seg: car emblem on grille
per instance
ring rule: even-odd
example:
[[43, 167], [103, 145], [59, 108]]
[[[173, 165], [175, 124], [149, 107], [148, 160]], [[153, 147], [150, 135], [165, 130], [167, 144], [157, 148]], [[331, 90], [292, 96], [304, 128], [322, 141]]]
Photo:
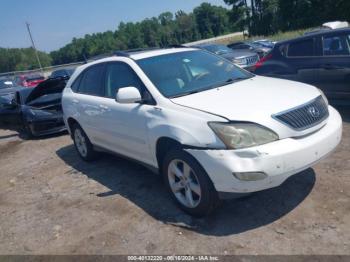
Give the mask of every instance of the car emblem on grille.
[[312, 106], [313, 107], [309, 107], [308, 110], [309, 114], [313, 117], [318, 117], [320, 116], [320, 112], [319, 111], [316, 107]]

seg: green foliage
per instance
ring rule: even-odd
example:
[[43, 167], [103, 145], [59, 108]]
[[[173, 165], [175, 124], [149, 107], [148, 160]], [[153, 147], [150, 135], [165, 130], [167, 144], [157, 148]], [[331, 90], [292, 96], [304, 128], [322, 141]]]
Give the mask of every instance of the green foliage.
[[[6, 48], [0, 48], [0, 72], [6, 72], [26, 70], [35, 69], [39, 67], [35, 54], [34, 48], [14, 48], [10, 49]], [[51, 65], [52, 60], [50, 56], [46, 53], [38, 51], [38, 53], [41, 63], [43, 67]]]
[[[38, 52], [44, 67], [52, 64], [64, 64], [73, 62], [82, 61], [87, 58], [117, 50], [133, 49], [147, 47], [168, 46], [174, 44], [179, 44], [208, 38], [232, 32], [248, 30], [251, 36], [267, 36], [276, 35], [270, 38], [277, 38], [281, 35], [288, 35], [279, 33], [293, 30], [297, 32], [301, 29], [319, 26], [325, 22], [339, 20], [350, 21], [350, 0], [223, 0], [230, 8], [226, 8], [204, 3], [194, 9], [192, 13], [186, 13], [180, 10], [174, 14], [170, 12], [165, 12], [156, 17], [149, 18], [139, 22], [120, 23], [115, 31], [109, 31], [102, 33], [88, 34], [81, 38], [74, 38], [70, 43], [49, 55], [43, 52]], [[8, 49], [0, 48], [0, 72], [38, 68], [33, 48], [19, 49]]]
[[320, 26], [325, 22], [339, 20], [350, 20], [350, 0], [248, 0], [224, 0], [227, 4], [231, 6], [231, 20], [236, 21], [240, 27], [249, 30], [250, 35], [267, 35], [274, 34], [280, 31], [284, 32], [287, 31]]
[[51, 56], [54, 64], [61, 64], [85, 60], [84, 57], [88, 58], [97, 55], [110, 52], [116, 50], [121, 50], [148, 47], [166, 46], [194, 41], [231, 32], [239, 27], [233, 26], [230, 20], [230, 13], [228, 9], [212, 5], [204, 2], [203, 4], [194, 9], [194, 13], [186, 13], [180, 10], [174, 14], [170, 12], [165, 12], [156, 17], [146, 19], [140, 22], [132, 23], [120, 23], [116, 31], [87, 35], [83, 38], [79, 39], [73, 39], [72, 42], [57, 51], [51, 52]]
[[194, 9], [194, 14], [198, 28], [198, 29], [201, 34], [202, 38], [208, 38], [220, 35], [228, 32], [230, 26], [228, 16], [228, 10], [222, 7], [214, 6], [208, 3], [203, 3], [202, 5]]

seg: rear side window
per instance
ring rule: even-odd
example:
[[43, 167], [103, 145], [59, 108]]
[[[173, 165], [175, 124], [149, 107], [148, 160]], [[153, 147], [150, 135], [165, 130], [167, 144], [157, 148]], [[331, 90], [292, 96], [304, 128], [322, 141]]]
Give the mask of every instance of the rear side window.
[[350, 35], [343, 34], [345, 35], [339, 35], [327, 36], [323, 38], [323, 52], [324, 56], [349, 56], [350, 54], [350, 50], [349, 52], [350, 46]]
[[288, 45], [281, 45], [279, 48], [279, 50], [282, 56], [286, 57], [287, 55]]
[[314, 56], [314, 43], [313, 39], [305, 39], [307, 40], [303, 40], [289, 44], [288, 51], [288, 57], [299, 57], [310, 56]]
[[129, 86], [135, 87], [139, 90], [141, 94], [145, 94], [144, 93], [146, 89], [144, 85], [132, 68], [128, 65], [122, 62], [111, 63], [107, 64], [106, 68], [105, 87], [105, 96], [111, 98], [115, 98], [117, 90], [124, 87], [131, 87]]
[[81, 83], [81, 79], [83, 74], [80, 74], [74, 81], [72, 85], [71, 86], [71, 90], [74, 92], [78, 92], [80, 81]]
[[84, 94], [100, 96], [103, 94], [102, 88], [102, 80], [103, 76], [104, 64], [99, 64], [89, 68], [84, 72], [81, 80], [79, 86], [79, 93], [83, 93]]

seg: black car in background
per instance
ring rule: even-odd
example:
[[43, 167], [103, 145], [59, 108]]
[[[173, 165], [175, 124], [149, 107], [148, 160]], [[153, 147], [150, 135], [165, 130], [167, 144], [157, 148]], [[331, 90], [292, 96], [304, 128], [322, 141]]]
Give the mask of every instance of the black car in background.
[[350, 104], [350, 28], [345, 29], [327, 30], [320, 31], [291, 40], [276, 43], [272, 51], [257, 63], [254, 71], [256, 74], [293, 80], [302, 82], [313, 85], [321, 89], [334, 104]]
[[66, 84], [67, 78], [58, 77], [46, 80], [34, 88], [14, 88], [1, 92], [0, 93], [0, 128], [8, 129], [26, 133], [26, 135], [33, 136], [38, 136], [51, 134], [61, 132], [66, 129], [63, 120], [63, 116], [61, 102], [62, 92]]
[[272, 48], [267, 47], [262, 45], [262, 44], [251, 42], [236, 42], [228, 45], [227, 46], [232, 49], [235, 50], [239, 50], [250, 51], [254, 52], [258, 54], [260, 58], [264, 57], [266, 54], [270, 52]]
[[194, 47], [203, 49], [215, 54], [223, 57], [238, 65], [247, 70], [251, 70], [259, 60], [259, 57], [257, 53], [249, 51], [243, 50], [233, 50], [224, 45], [216, 44], [200, 44], [202, 45], [192, 46]]
[[56, 70], [51, 73], [50, 78], [63, 77], [69, 77], [74, 73], [75, 69], [71, 68], [63, 68], [65, 69], [60, 69]]

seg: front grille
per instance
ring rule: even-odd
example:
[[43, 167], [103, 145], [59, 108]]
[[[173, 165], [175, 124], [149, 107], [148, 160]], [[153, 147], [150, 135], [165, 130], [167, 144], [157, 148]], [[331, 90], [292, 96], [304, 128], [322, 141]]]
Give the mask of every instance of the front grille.
[[254, 65], [258, 62], [259, 58], [257, 54], [256, 56], [253, 56], [246, 58], [246, 64], [249, 65]]
[[326, 119], [329, 115], [328, 108], [322, 96], [320, 96], [315, 99], [305, 104], [289, 110], [284, 112], [279, 113], [272, 116], [273, 118], [294, 129], [299, 131], [307, 129], [312, 127], [320, 123]]

